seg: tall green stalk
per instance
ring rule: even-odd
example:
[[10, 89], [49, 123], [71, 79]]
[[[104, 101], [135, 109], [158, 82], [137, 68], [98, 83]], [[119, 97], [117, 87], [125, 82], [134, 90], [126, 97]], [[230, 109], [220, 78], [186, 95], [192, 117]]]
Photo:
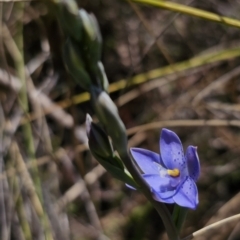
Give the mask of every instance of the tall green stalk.
[[[16, 22], [16, 27], [17, 31], [14, 37], [14, 42], [12, 42], [12, 46], [15, 49], [11, 52], [15, 54], [12, 56], [14, 61], [16, 73], [17, 76], [21, 82], [21, 88], [18, 94], [18, 99], [24, 113], [27, 114], [29, 111], [27, 91], [27, 81], [25, 71], [24, 55], [23, 46], [23, 25], [22, 21], [24, 12], [24, 6], [25, 6], [24, 2], [15, 3], [15, 7], [13, 12], [20, 20]], [[30, 123], [28, 123], [24, 125], [23, 124], [22, 129], [27, 155], [29, 160], [36, 163], [35, 152], [34, 142]], [[35, 167], [32, 168], [32, 176], [35, 188], [40, 201], [43, 206], [43, 199], [41, 187], [41, 182], [38, 171], [37, 164], [34, 164]], [[39, 217], [42, 224], [44, 228], [45, 236], [46, 240], [52, 240], [53, 238], [51, 231], [50, 226], [47, 215], [44, 211]]]
[[226, 25], [234, 27], [240, 28], [240, 20], [227, 17], [196, 8], [188, 6], [185, 6], [185, 5], [167, 1], [155, 0], [131, 0], [132, 2], [139, 3], [152, 6], [157, 7], [175, 12], [181, 13], [192, 16], [201, 18], [206, 20], [220, 23]]

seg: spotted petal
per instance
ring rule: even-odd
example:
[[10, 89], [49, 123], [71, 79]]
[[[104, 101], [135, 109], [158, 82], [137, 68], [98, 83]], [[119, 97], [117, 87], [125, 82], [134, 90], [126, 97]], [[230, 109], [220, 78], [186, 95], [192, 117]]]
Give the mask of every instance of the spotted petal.
[[130, 151], [134, 159], [140, 168], [144, 173], [153, 174], [159, 174], [158, 164], [160, 164], [161, 163], [159, 154], [155, 153], [151, 151], [139, 148], [131, 148]]
[[167, 169], [172, 169], [176, 168], [180, 170], [185, 169], [185, 164], [186, 164], [182, 146], [181, 142], [179, 138], [174, 132], [164, 128], [161, 133], [160, 142], [160, 149], [162, 160]]
[[177, 191], [177, 193], [173, 196], [173, 200], [179, 205], [183, 207], [191, 208], [192, 209], [196, 209], [197, 206], [199, 201], [198, 200], [198, 192], [197, 187], [195, 183], [191, 178], [187, 177], [185, 181], [179, 188]]
[[153, 191], [157, 193], [158, 197], [162, 199], [166, 199], [171, 197], [175, 194], [176, 190], [176, 186], [172, 186], [171, 177], [160, 177], [160, 175], [152, 174], [143, 174], [142, 176], [144, 179], [146, 181]]
[[200, 173], [200, 165], [198, 156], [197, 151], [197, 147], [192, 146], [188, 146], [187, 150], [186, 151], [186, 157], [188, 172], [190, 177], [196, 182], [198, 180]]

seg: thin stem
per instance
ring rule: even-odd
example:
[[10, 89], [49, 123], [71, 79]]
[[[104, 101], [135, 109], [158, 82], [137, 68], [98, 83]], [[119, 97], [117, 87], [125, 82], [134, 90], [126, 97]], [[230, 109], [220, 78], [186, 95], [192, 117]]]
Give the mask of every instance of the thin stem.
[[[23, 49], [23, 25], [21, 21], [17, 21], [17, 31], [14, 37], [14, 41], [10, 41], [9, 44], [13, 49], [11, 53], [12, 56], [15, 63], [15, 66], [16, 74], [19, 79], [21, 83], [21, 88], [18, 94], [18, 98], [21, 106], [24, 113], [28, 113], [29, 109], [28, 104], [27, 89], [25, 69], [23, 54], [24, 54]], [[24, 138], [28, 155], [31, 161], [35, 159], [35, 152], [34, 141], [33, 141], [31, 125], [29, 124], [25, 124], [27, 125], [22, 126], [23, 131], [25, 138]], [[32, 173], [34, 181], [37, 187], [38, 194], [41, 195], [40, 192], [41, 192], [40, 187], [41, 185], [37, 168], [34, 168]], [[17, 8], [17, 13], [22, 15], [23, 16], [24, 7], [24, 3], [18, 3], [15, 8]], [[9, 40], [11, 39], [10, 34], [9, 32]], [[6, 27], [6, 31], [8, 30]], [[14, 51], [14, 56], [13, 54]]]
[[174, 207], [173, 213], [172, 216], [173, 220], [178, 231], [180, 233], [186, 218], [188, 211], [188, 209], [180, 206], [176, 204]]
[[191, 7], [176, 3], [172, 2], [165, 1], [151, 0], [132, 0], [133, 2], [145, 4], [157, 7], [164, 9], [185, 14], [192, 16], [197, 17], [210, 21], [212, 21], [235, 27], [240, 28], [240, 20], [235, 19], [218, 15], [218, 14], [213, 13], [203, 10]]
[[[8, 182], [10, 187], [11, 185], [12, 189], [12, 198], [8, 200], [13, 204], [14, 203], [15, 203], [15, 207], [17, 214], [18, 219], [22, 232], [24, 236], [24, 239], [29, 240], [31, 240], [32, 239], [31, 228], [30, 228], [24, 208], [24, 204], [23, 199], [21, 194], [19, 194], [20, 191], [18, 178], [17, 178], [15, 174], [14, 177], [9, 177], [8, 175]], [[8, 162], [7, 160], [7, 168], [15, 167], [14, 165], [15, 153], [14, 149], [10, 148], [10, 158]]]
[[[16, 22], [16, 27], [17, 31], [15, 35], [13, 40], [9, 31], [7, 27], [4, 27], [5, 33], [8, 37], [8, 41], [4, 41], [13, 59], [15, 66], [16, 74], [19, 79], [21, 83], [21, 88], [19, 92], [18, 99], [24, 113], [28, 113], [29, 109], [28, 106], [28, 102], [26, 78], [25, 70], [23, 46], [23, 24], [21, 20], [23, 17], [25, 3], [21, 2], [15, 4], [14, 14], [18, 15], [20, 20]], [[25, 124], [27, 125], [22, 126], [23, 133], [26, 146], [26, 149], [29, 159], [34, 162], [36, 161], [35, 154], [35, 150], [33, 137], [30, 123]], [[36, 164], [32, 171], [32, 176], [34, 183], [41, 205], [43, 205], [43, 199], [41, 187], [41, 182], [38, 171], [37, 165]], [[40, 216], [41, 221], [43, 225], [45, 233], [46, 240], [52, 240], [53, 238], [47, 216], [44, 211]]]
[[145, 131], [154, 129], [158, 129], [164, 127], [197, 127], [210, 126], [214, 127], [227, 126], [231, 126], [240, 127], [240, 120], [225, 120], [217, 119], [209, 120], [201, 119], [195, 120], [187, 119], [185, 120], [170, 120], [154, 122], [133, 127], [127, 130], [127, 134], [130, 135], [134, 134], [137, 132]]

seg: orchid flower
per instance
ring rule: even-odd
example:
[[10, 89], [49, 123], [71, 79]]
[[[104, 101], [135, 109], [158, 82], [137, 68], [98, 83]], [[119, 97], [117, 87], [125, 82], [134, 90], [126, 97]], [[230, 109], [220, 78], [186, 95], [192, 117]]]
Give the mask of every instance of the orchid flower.
[[194, 209], [196, 209], [198, 202], [198, 191], [195, 183], [198, 179], [200, 174], [200, 165], [196, 147], [192, 146], [188, 146], [185, 156], [184, 154], [182, 144], [178, 136], [172, 131], [164, 128], [161, 133], [160, 140], [160, 155], [151, 151], [139, 148], [132, 148], [130, 149], [132, 156], [140, 168], [143, 172], [142, 176], [149, 186], [155, 200], [166, 203], [175, 203], [183, 207]]

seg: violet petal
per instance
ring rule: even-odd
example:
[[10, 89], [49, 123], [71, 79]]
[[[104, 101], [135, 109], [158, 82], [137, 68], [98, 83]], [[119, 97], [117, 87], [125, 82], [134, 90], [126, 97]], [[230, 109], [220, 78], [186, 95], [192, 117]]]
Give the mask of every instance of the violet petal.
[[166, 199], [171, 197], [175, 194], [176, 190], [176, 187], [172, 187], [171, 182], [171, 177], [160, 177], [159, 174], [143, 174], [142, 176], [144, 179], [146, 181], [153, 191], [157, 192], [159, 197], [162, 199]]
[[157, 192], [153, 190], [152, 189], [152, 194], [153, 198], [157, 201], [166, 203], [171, 204], [175, 203], [174, 202], [173, 198], [172, 197], [163, 199], [161, 196], [162, 195], [158, 193], [160, 192]]
[[140, 168], [144, 173], [155, 174], [159, 174], [159, 172], [158, 167], [156, 163], [160, 164], [160, 158], [159, 154], [155, 153], [151, 151], [139, 148], [131, 148], [130, 151], [134, 159]]
[[177, 204], [183, 207], [191, 208], [192, 209], [196, 209], [197, 206], [199, 201], [198, 200], [198, 192], [197, 187], [195, 183], [192, 178], [187, 177], [187, 178], [177, 191], [177, 192], [173, 197], [173, 199], [176, 203]]
[[198, 180], [200, 173], [200, 164], [197, 152], [197, 147], [192, 146], [188, 146], [187, 150], [186, 151], [186, 157], [188, 172], [190, 177], [196, 182]]
[[174, 132], [164, 128], [161, 133], [160, 142], [160, 149], [162, 160], [164, 164], [168, 169], [172, 169], [176, 168], [180, 170], [185, 169], [186, 163], [186, 161], [184, 156], [183, 149], [181, 142], [179, 138]]

